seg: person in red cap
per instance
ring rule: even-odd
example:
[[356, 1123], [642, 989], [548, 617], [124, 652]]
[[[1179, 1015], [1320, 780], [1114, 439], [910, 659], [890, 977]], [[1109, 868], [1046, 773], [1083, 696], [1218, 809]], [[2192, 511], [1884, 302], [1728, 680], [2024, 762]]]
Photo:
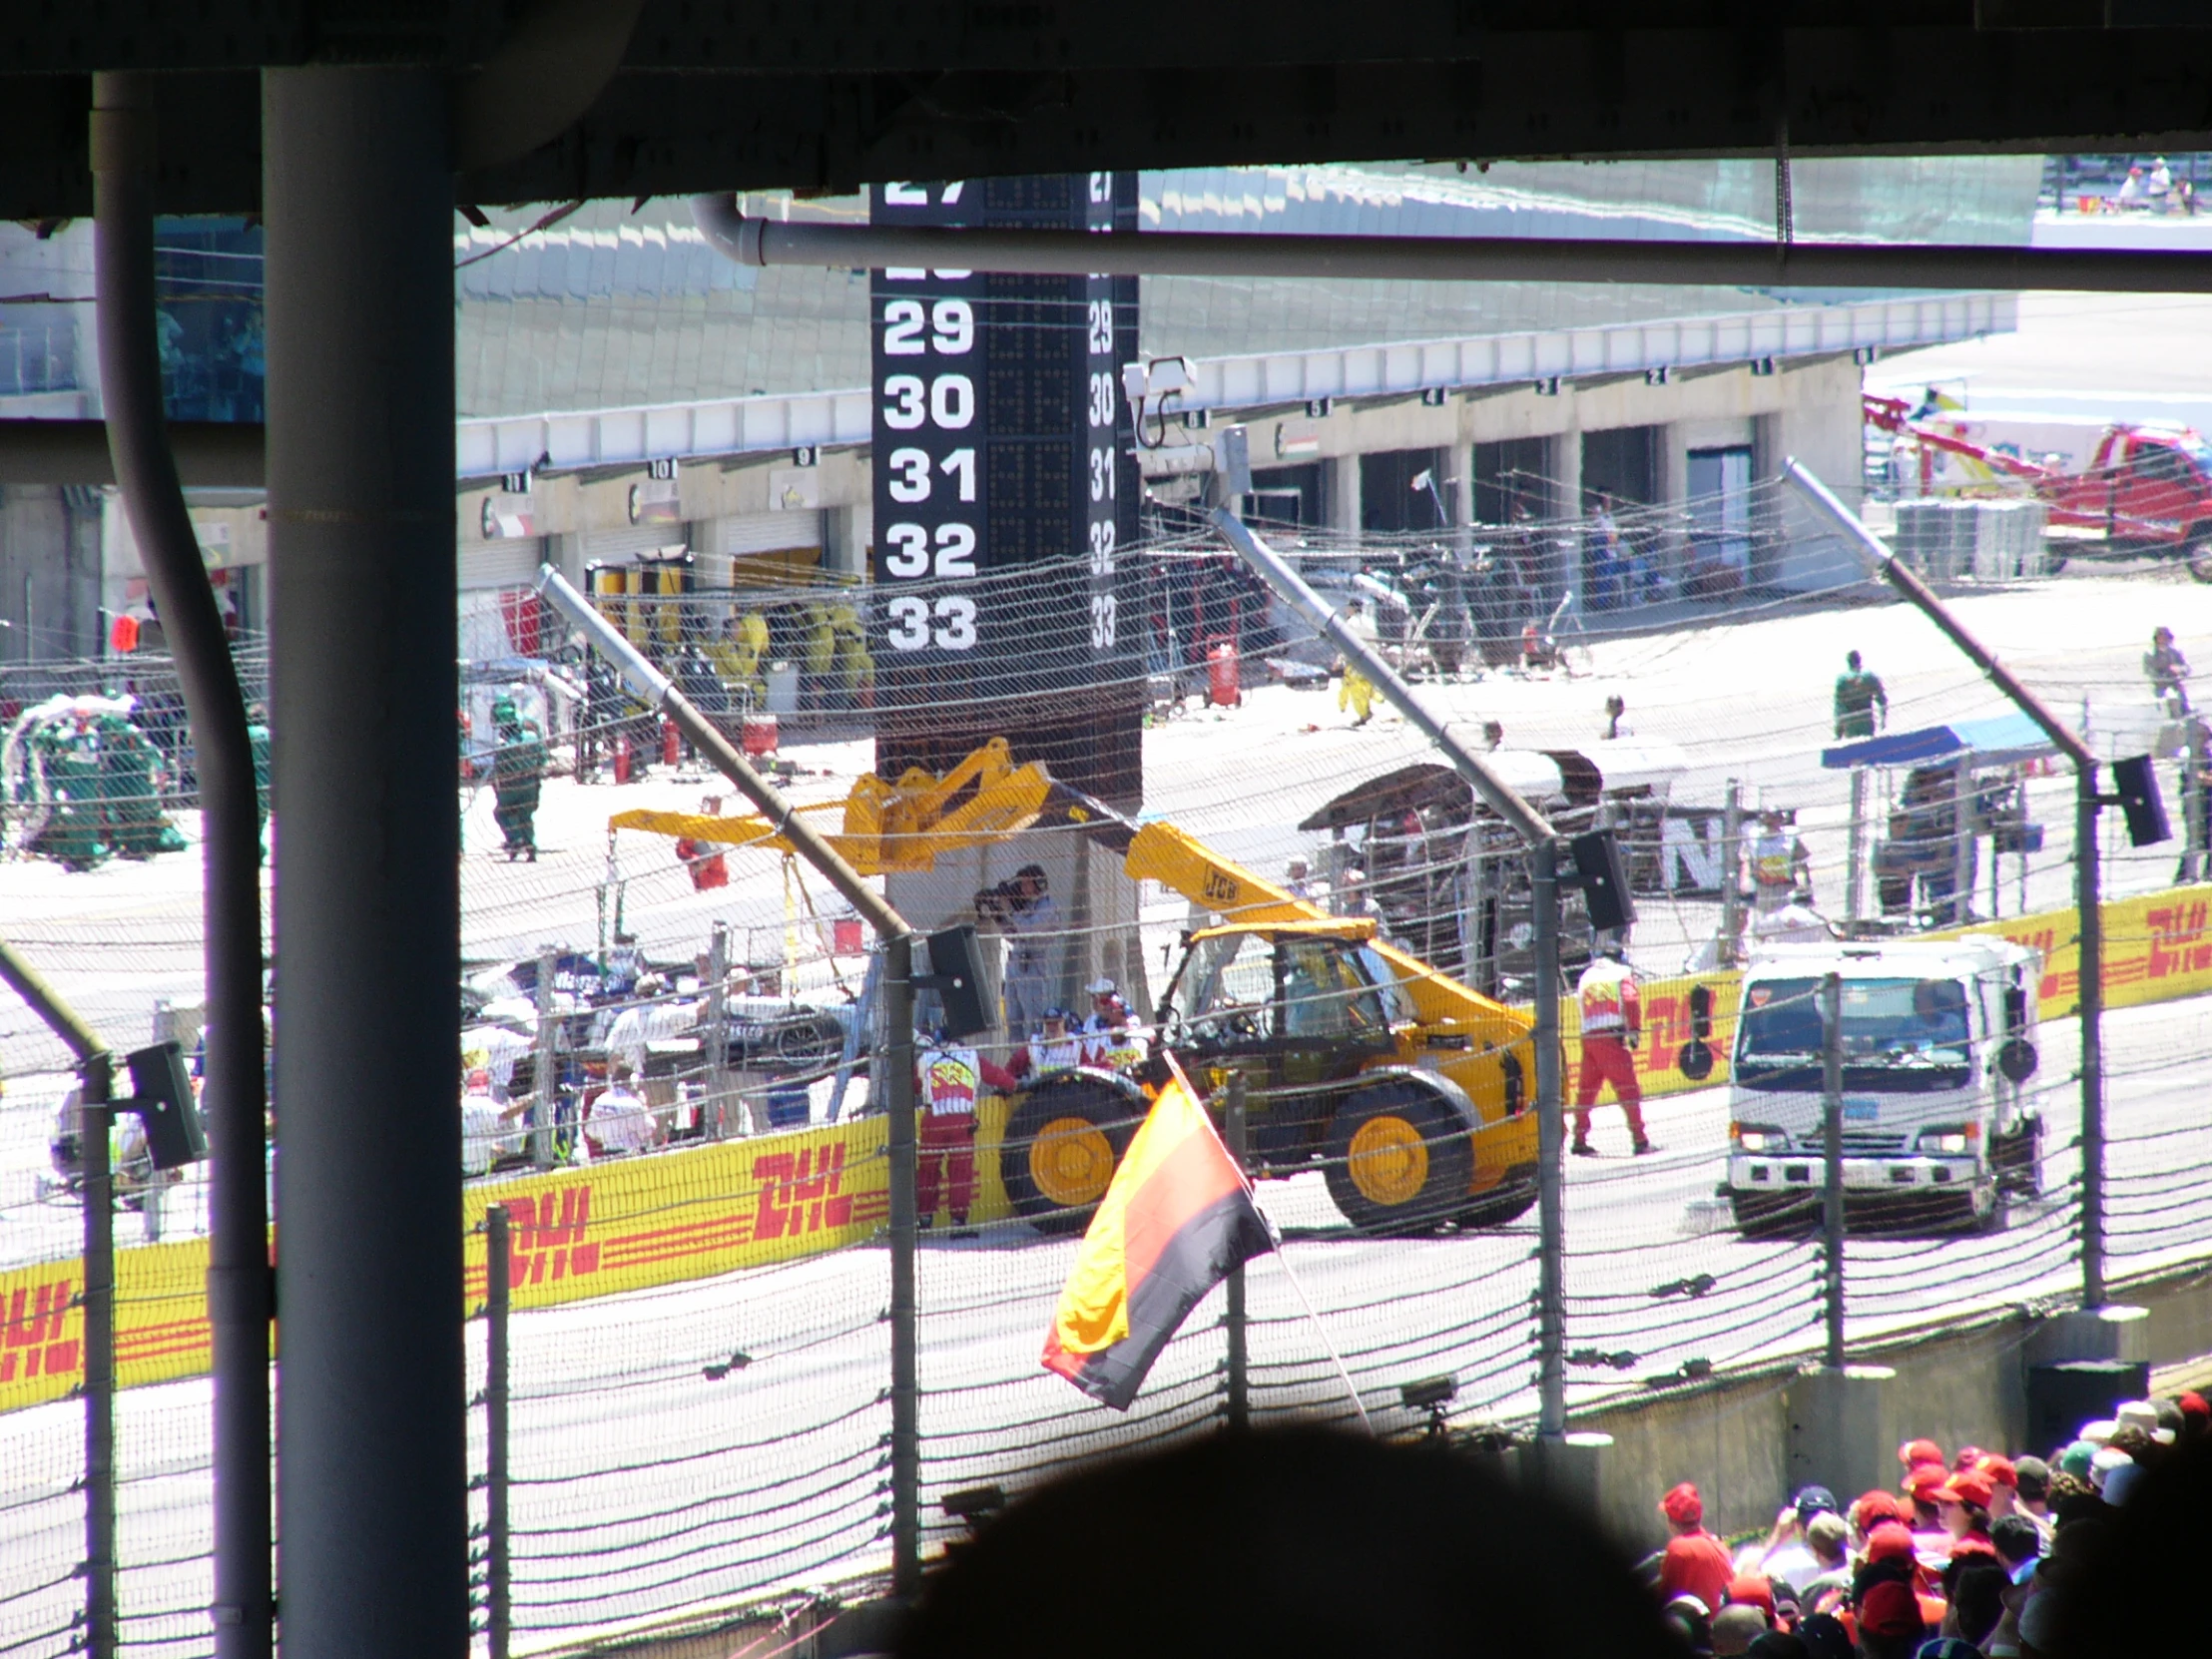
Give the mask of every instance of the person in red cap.
[[1932, 1463], [1948, 1468], [1939, 1444], [1924, 1438], [1905, 1442], [1899, 1449], [1899, 1460], [1909, 1471], [1921, 1464]]
[[1684, 1592], [1697, 1596], [1711, 1615], [1724, 1605], [1734, 1574], [1733, 1563], [1725, 1544], [1703, 1527], [1703, 1501], [1696, 1485], [1683, 1481], [1669, 1490], [1658, 1505], [1673, 1534], [1666, 1546], [1661, 1563], [1659, 1585], [1662, 1602]]
[[1991, 1495], [1987, 1508], [1991, 1523], [2017, 1511], [2018, 1477], [2016, 1466], [2009, 1458], [1993, 1453], [1983, 1455], [1977, 1465], [1978, 1473], [1990, 1483]]
[[1918, 1598], [1909, 1585], [1891, 1576], [1868, 1585], [1857, 1600], [1856, 1611], [1863, 1659], [1907, 1659], [1926, 1636], [1926, 1627]]
[[2185, 1418], [2180, 1438], [2185, 1440], [2204, 1433], [2212, 1426], [2212, 1402], [2208, 1402], [2202, 1394], [2192, 1390], [2179, 1395], [2175, 1401]]
[[1950, 1540], [1946, 1555], [1957, 1553], [1963, 1544], [1974, 1542], [1979, 1549], [1989, 1550], [1989, 1507], [1992, 1495], [1992, 1484], [1977, 1469], [1955, 1473], [1933, 1493], [1941, 1527]]
[[1847, 1517], [1854, 1531], [1853, 1544], [1862, 1551], [1873, 1528], [1884, 1521], [1897, 1521], [1903, 1518], [1898, 1499], [1887, 1490], [1875, 1489], [1865, 1493], [1851, 1504]]
[[1901, 1517], [1910, 1527], [1923, 1558], [1937, 1567], [1947, 1558], [1951, 1533], [1943, 1526], [1937, 1494], [1948, 1485], [1948, 1473], [1940, 1465], [1925, 1464], [1913, 1471], [1906, 1502], [1901, 1505]]

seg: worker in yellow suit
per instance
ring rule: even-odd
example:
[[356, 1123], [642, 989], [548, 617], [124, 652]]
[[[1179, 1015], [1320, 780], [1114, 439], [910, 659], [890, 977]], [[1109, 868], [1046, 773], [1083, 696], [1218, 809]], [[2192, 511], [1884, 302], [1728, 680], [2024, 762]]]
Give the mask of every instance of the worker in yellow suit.
[[827, 706], [830, 700], [831, 684], [830, 678], [836, 655], [836, 639], [829, 604], [815, 603], [805, 606], [802, 617], [802, 701], [804, 706], [818, 708]]
[[706, 649], [714, 669], [734, 700], [742, 700], [746, 707], [756, 709], [766, 706], [767, 688], [759, 668], [769, 648], [770, 636], [766, 618], [754, 611], [728, 617], [722, 636]]
[[827, 607], [834, 645], [834, 670], [839, 687], [855, 707], [871, 707], [873, 702], [874, 665], [857, 612], [848, 604], [840, 603]]
[[[1375, 685], [1346, 659], [1343, 663], [1339, 697], [1339, 709], [1354, 713], [1354, 727], [1364, 726], [1372, 717]], [[1372, 649], [1377, 645], [1379, 637], [1376, 625], [1363, 597], [1355, 595], [1347, 601], [1344, 621], [1347, 630]]]

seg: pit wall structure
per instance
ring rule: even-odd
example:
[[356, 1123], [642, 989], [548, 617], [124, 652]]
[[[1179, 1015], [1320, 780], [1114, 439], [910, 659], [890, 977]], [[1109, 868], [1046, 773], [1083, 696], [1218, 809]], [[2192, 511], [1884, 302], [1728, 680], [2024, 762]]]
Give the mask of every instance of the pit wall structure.
[[[748, 1270], [870, 1242], [886, 1227], [889, 1202], [885, 1119], [876, 1115], [821, 1127], [468, 1184], [463, 1195], [467, 1315], [480, 1310], [485, 1282], [483, 1211], [495, 1203], [510, 1211], [512, 1305], [536, 1309]], [[1757, 1492], [1770, 1521], [1783, 1476], [1756, 1464], [1779, 1444], [1764, 1413], [1783, 1410], [1779, 1381], [1708, 1387], [1689, 1405], [1679, 1395], [1627, 1413], [1640, 1426], [1619, 1435], [1608, 1468], [1713, 1466], [1717, 1490]], [[208, 1241], [196, 1238], [117, 1251], [117, 1382], [129, 1387], [206, 1374], [211, 1363], [205, 1293]], [[2194, 884], [2104, 904], [2106, 1007], [2120, 1008], [2212, 992], [2212, 884]], [[83, 1382], [82, 1260], [73, 1257], [0, 1274], [0, 1412], [75, 1394]], [[1660, 1094], [1725, 1084], [1741, 975], [1726, 971], [1644, 983], [1645, 1040], [1635, 1059], [1647, 1093]], [[1996, 933], [2041, 950], [2040, 1018], [2070, 1017], [2078, 995], [2073, 911], [2034, 914], [1969, 930]], [[1933, 1335], [1912, 1353], [1968, 1345], [1929, 1377], [1927, 1400], [1943, 1399], [1952, 1366], [1969, 1402], [1958, 1409], [1993, 1435], [2011, 1396], [1982, 1382], [1971, 1335]], [[987, 1096], [977, 1118], [975, 1224], [1012, 1217], [999, 1167], [1008, 1103]], [[1714, 1076], [1694, 1084], [1676, 1069], [1677, 1050], [1690, 1039], [1689, 991], [1701, 982], [1713, 989]], [[2212, 1350], [2212, 1323], [2153, 1312], [2159, 1364]], [[1576, 1003], [1562, 998], [1561, 1027], [1570, 1070], [1580, 1055]], [[1626, 1537], [1647, 1518], [1622, 1512]], [[1744, 1418], [1742, 1434], [1724, 1426], [1729, 1412]], [[1586, 1426], [1604, 1429], [1613, 1416], [1602, 1412]]]

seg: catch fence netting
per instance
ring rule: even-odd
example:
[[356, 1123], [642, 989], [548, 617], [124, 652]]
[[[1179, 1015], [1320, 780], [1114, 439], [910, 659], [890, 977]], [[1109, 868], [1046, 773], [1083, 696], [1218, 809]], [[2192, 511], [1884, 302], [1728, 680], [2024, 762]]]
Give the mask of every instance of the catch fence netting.
[[[741, 816], [735, 794], [566, 648], [519, 591], [499, 605], [519, 632], [470, 665], [454, 766], [464, 825], [464, 1036], [458, 1066], [471, 1229], [494, 1201], [513, 1217], [511, 1617], [518, 1651], [568, 1646], [796, 1599], [880, 1574], [890, 1557], [889, 1270], [868, 943], [818, 878], [769, 847], [609, 825], [625, 813]], [[1819, 1355], [1822, 1245], [1802, 1205], [1745, 1232], [1717, 1189], [1732, 1154], [1729, 1090], [1682, 1076], [1692, 983], [1726, 983], [1725, 928], [1761, 947], [1788, 906], [1728, 901], [1730, 832], [1740, 857], [1778, 808], [1786, 879], [1816, 917], [1917, 928], [1988, 917], [2041, 939], [2037, 1064], [2016, 1101], [2045, 1125], [2039, 1180], [1992, 1216], [1960, 1215], [1947, 1193], [1853, 1227], [1846, 1248], [1847, 1327], [1855, 1347], [2075, 1293], [2080, 1277], [2079, 1059], [2070, 985], [2073, 781], [2040, 755], [1971, 766], [1965, 789], [1915, 760], [1865, 770], [1854, 856], [1851, 772], [1821, 764], [1838, 739], [1833, 685], [1851, 648], [1883, 679], [1889, 734], [2001, 717], [2001, 700], [1918, 618], [1867, 581], [1686, 594], [1702, 508], [1612, 520], [1661, 572], [1591, 575], [1599, 523], [1356, 539], [1280, 533], [1331, 599], [1366, 595], [1382, 647], [1464, 736], [1554, 812], [1565, 829], [1611, 828], [1628, 843], [1647, 1036], [1634, 1061], [1654, 1153], [1636, 1157], [1609, 1087], [1566, 1185], [1566, 1345], [1569, 1409], [1584, 1413]], [[1446, 779], [1375, 806], [1374, 781], [1435, 759], [1385, 707], [1361, 725], [1324, 641], [1250, 582], [1218, 543], [1191, 524], [1118, 554], [1117, 591], [1139, 646], [1098, 706], [1139, 709], [1142, 821], [1181, 829], [1254, 875], [1375, 920], [1381, 934], [1508, 1003], [1531, 995], [1516, 851]], [[2183, 654], [2212, 649], [2212, 593], [2154, 568], [1951, 586], [1970, 623], [2105, 754], [2155, 753], [2177, 838], [2137, 850], [2107, 813], [2106, 1244], [2116, 1285], [2212, 1255], [2211, 1138], [2188, 1104], [2211, 1043], [2200, 996], [2212, 951], [2181, 791], [2186, 722], [2143, 669], [2151, 625], [2170, 624]], [[1258, 1198], [1283, 1244], [1246, 1270], [1251, 1415], [1314, 1417], [1414, 1434], [1428, 1419], [1407, 1386], [1447, 1378], [1452, 1431], [1524, 1430], [1535, 1416], [1537, 1233], [1532, 1211], [1390, 1237], [1357, 1229], [1339, 1206], [1349, 1159], [1260, 1141]], [[1038, 1364], [1078, 1239], [1016, 1215], [1007, 1177], [1036, 1151], [997, 1106], [982, 1113], [966, 1228], [946, 1200], [919, 1250], [919, 1446], [926, 1548], [962, 1536], [979, 1490], [1014, 1492], [1092, 1456], [1209, 1430], [1230, 1408], [1222, 1296], [1199, 1305], [1126, 1414], [1104, 1410]], [[886, 667], [885, 598], [969, 597], [1016, 634], [1055, 640], [1093, 569], [1069, 566], [871, 589], [809, 584], [620, 595], [618, 618], [737, 734], [776, 703], [784, 786], [833, 830], [881, 732], [941, 716], [942, 690]], [[165, 778], [164, 804], [188, 849], [74, 871], [35, 855], [0, 863], [8, 936], [119, 1045], [198, 1034], [198, 815]], [[182, 1361], [118, 1396], [124, 1639], [169, 1654], [209, 1651], [207, 1381]], [[11, 1387], [69, 1340], [38, 1289], [70, 1278], [83, 1218], [57, 1147], [67, 1055], [12, 1004], [0, 1008], [0, 1219]], [[65, 1393], [0, 1413], [0, 1652], [64, 1653], [82, 1616], [82, 1404]], [[1109, 900], [1107, 858], [1063, 818], [1023, 832], [1056, 879], [1057, 916], [1034, 934], [1045, 998], [1083, 1014], [1103, 972], [1149, 1028], [1189, 929], [1221, 913], [1154, 874]], [[124, 1149], [123, 1256], [165, 1263], [205, 1232], [203, 1177], [158, 1183]], [[548, 736], [528, 858], [508, 858], [493, 704], [504, 695]], [[1841, 572], [1844, 550], [1766, 485], [1750, 507], [1759, 572]], [[1021, 858], [963, 845], [946, 913], [990, 890]], [[482, 1234], [470, 1233], [470, 1387], [484, 1387]], [[482, 1623], [486, 1453], [479, 1405], [469, 1441]], [[165, 1315], [171, 1294], [125, 1275], [124, 1331]], [[625, 1128], [598, 1102], [618, 1063], [642, 1105]], [[754, 664], [717, 657], [752, 615], [769, 636]], [[126, 690], [109, 662], [71, 670], [86, 693]], [[1721, 999], [1711, 1044], [1731, 1055], [1737, 1009]], [[1076, 661], [1045, 665], [1086, 709]], [[1010, 1064], [1032, 1032], [984, 1044]]]

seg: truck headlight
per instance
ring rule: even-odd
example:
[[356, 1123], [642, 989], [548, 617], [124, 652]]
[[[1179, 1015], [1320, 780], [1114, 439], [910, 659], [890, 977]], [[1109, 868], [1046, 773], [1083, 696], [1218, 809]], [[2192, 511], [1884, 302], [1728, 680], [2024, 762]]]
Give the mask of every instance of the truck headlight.
[[1775, 1154], [1787, 1150], [1789, 1137], [1781, 1131], [1772, 1127], [1750, 1124], [1732, 1123], [1730, 1127], [1731, 1140], [1742, 1152], [1762, 1155]]
[[1921, 1152], [1952, 1156], [1963, 1155], [1969, 1151], [1974, 1137], [1963, 1129], [1935, 1129], [1922, 1132], [1918, 1140], [1918, 1147]]

